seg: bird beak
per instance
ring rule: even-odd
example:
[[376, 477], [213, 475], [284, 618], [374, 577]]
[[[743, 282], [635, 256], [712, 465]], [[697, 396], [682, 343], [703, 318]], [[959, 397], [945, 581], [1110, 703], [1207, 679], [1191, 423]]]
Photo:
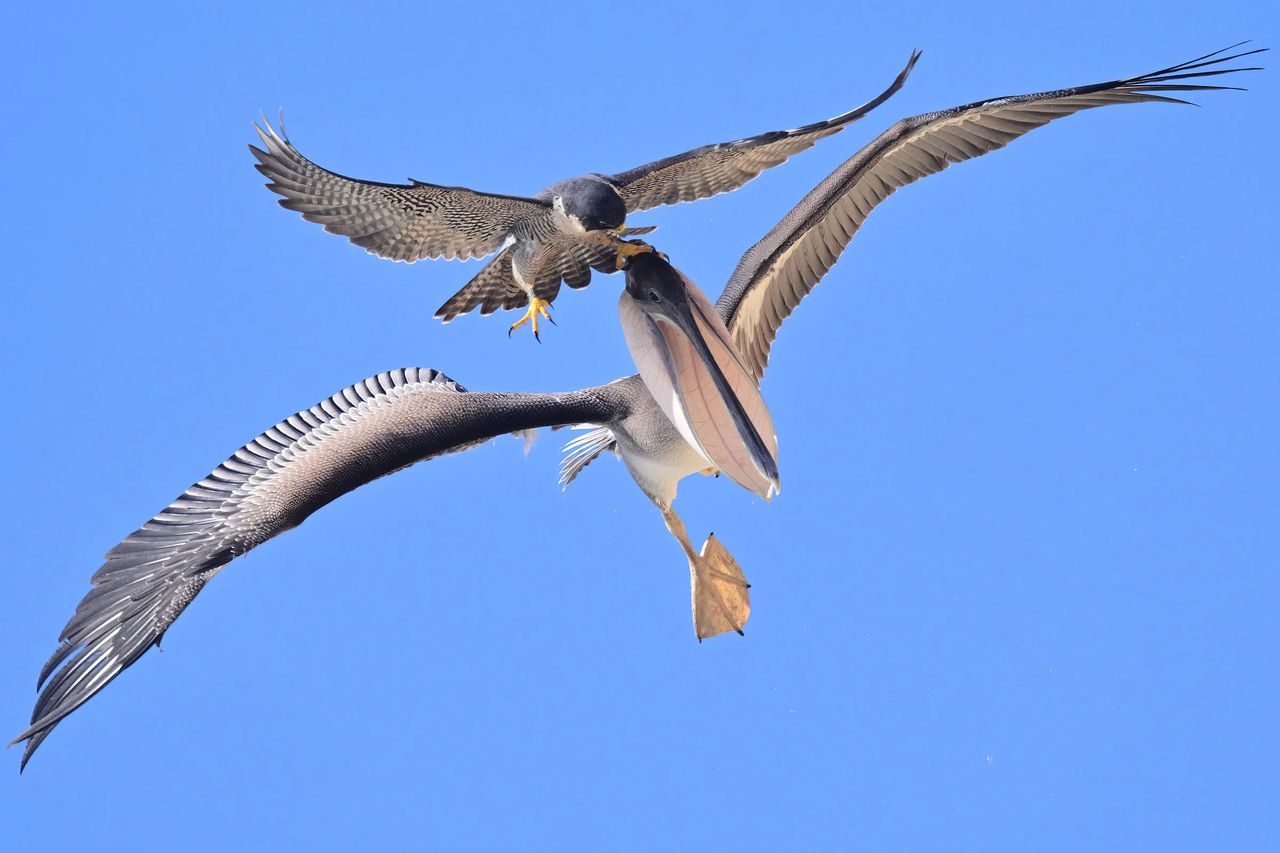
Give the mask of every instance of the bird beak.
[[[687, 298], [676, 304], [656, 304], [643, 310], [627, 288], [620, 299], [620, 314], [625, 338], [645, 386], [684, 439], [715, 467], [742, 486], [768, 500], [781, 489], [777, 464], [777, 441], [772, 419], [752, 375], [746, 370], [724, 324], [710, 301], [697, 287], [682, 276]], [[626, 275], [643, 275], [653, 265], [631, 265]]]

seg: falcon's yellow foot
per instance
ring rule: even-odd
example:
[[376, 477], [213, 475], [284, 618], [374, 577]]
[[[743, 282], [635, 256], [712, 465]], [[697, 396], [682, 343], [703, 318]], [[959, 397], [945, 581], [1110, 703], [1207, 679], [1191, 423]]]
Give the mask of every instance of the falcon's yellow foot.
[[551, 302], [537, 297], [531, 297], [525, 315], [509, 328], [508, 336], [510, 337], [513, 331], [526, 323], [530, 323], [535, 339], [540, 342], [539, 329], [539, 316], [544, 317], [554, 325], [556, 324], [549, 311]]
[[644, 253], [649, 253], [655, 251], [654, 247], [642, 241], [619, 241], [616, 245], [616, 260], [615, 269], [620, 270], [624, 268], [625, 258]]

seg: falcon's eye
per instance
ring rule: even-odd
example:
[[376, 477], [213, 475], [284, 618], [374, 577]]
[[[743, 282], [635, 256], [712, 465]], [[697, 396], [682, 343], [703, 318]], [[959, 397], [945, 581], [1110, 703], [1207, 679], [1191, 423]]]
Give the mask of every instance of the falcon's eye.
[[656, 290], [649, 290], [647, 294], [647, 298], [653, 303], [657, 303], [661, 301], [661, 298], [659, 294]]

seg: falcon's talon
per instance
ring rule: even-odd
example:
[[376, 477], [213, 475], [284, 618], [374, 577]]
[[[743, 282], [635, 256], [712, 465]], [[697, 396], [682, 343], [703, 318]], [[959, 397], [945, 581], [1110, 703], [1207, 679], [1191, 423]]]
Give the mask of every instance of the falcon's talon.
[[556, 324], [550, 313], [551, 302], [536, 297], [531, 297], [525, 315], [508, 329], [509, 338], [513, 331], [526, 323], [530, 324], [535, 339], [540, 343], [539, 326], [539, 316], [544, 317], [554, 325]]
[[641, 241], [620, 241], [616, 247], [616, 259], [615, 266], [616, 270], [622, 270], [625, 264], [625, 259], [632, 256], [647, 253], [652, 253], [656, 251], [653, 246]]

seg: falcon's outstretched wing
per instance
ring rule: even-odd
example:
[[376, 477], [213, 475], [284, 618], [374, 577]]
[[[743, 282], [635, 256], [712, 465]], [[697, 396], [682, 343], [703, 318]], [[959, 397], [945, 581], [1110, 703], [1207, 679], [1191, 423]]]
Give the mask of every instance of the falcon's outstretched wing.
[[305, 520], [315, 510], [365, 483], [427, 458], [464, 450], [497, 435], [545, 426], [609, 420], [613, 412], [607, 399], [592, 390], [553, 395], [472, 393], [435, 370], [409, 368], [376, 375], [284, 420], [251, 441], [114, 548], [92, 578], [93, 585], [62, 632], [60, 644], [39, 675], [40, 692], [29, 726], [13, 742], [27, 741], [22, 767], [55, 726], [155, 645], [201, 589], [226, 563]]
[[466, 259], [485, 256], [499, 249], [518, 222], [549, 214], [549, 203], [531, 198], [484, 193], [460, 187], [447, 187], [413, 181], [409, 184], [391, 184], [353, 179], [321, 168], [301, 155], [284, 135], [265, 123], [265, 129], [254, 126], [266, 150], [248, 146], [259, 162], [255, 167], [271, 181], [265, 186], [282, 196], [281, 206], [300, 212], [305, 219], [323, 225], [326, 231], [342, 235], [379, 257], [411, 263], [424, 258]]
[[956, 163], [989, 153], [1030, 131], [1059, 118], [1093, 107], [1150, 101], [1188, 103], [1164, 93], [1233, 89], [1237, 87], [1198, 84], [1189, 81], [1257, 69], [1253, 67], [1221, 68], [1221, 64], [1259, 53], [1262, 48], [1224, 56], [1239, 44], [1178, 65], [1133, 78], [1042, 93], [986, 100], [900, 121], [863, 148], [815, 188], [762, 239], [742, 256], [717, 305], [743, 358], [758, 379], [763, 376], [774, 338], [782, 322], [830, 269], [871, 211], [895, 190]]
[[902, 87], [920, 55], [920, 51], [914, 51], [907, 64], [888, 89], [867, 103], [839, 116], [791, 130], [774, 131], [735, 141], [704, 146], [608, 177], [615, 185], [625, 201], [628, 213], [664, 205], [701, 199], [740, 188], [765, 170], [783, 163], [791, 156], [812, 147], [819, 139], [835, 134], [885, 101]]

